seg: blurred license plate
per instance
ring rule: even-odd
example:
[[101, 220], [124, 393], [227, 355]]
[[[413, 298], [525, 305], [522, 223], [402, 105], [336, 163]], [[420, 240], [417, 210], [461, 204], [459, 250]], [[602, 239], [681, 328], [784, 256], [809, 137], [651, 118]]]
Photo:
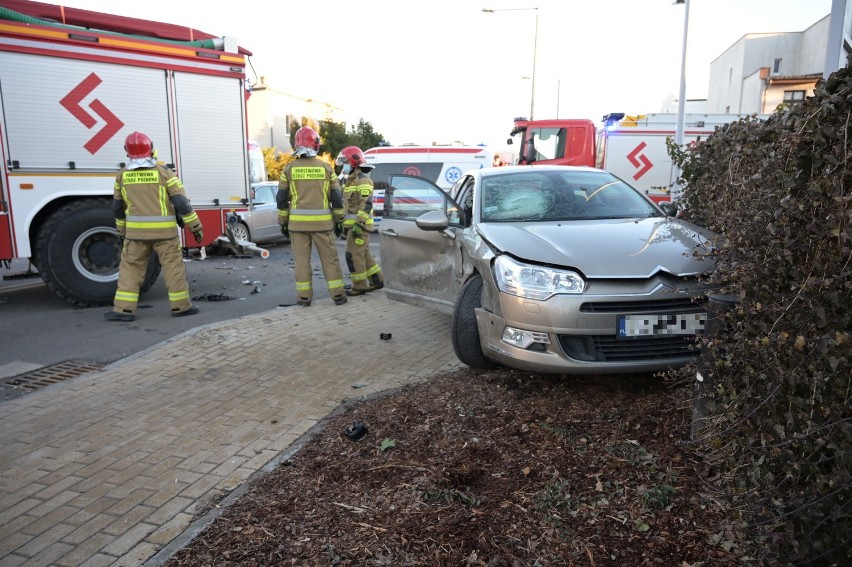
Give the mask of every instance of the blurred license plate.
[[665, 315], [653, 315], [647, 314], [622, 316], [618, 317], [618, 338], [625, 338], [704, 334], [707, 313], [693, 313], [691, 314]]

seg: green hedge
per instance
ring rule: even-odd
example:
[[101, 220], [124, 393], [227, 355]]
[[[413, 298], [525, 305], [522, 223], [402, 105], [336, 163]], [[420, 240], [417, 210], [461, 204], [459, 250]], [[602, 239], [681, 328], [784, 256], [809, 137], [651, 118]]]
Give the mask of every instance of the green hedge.
[[[852, 546], [852, 497], [850, 385], [850, 298], [852, 294], [852, 74], [848, 65], [817, 85], [814, 96], [795, 106], [780, 109], [763, 122], [754, 117], [724, 126], [694, 147], [682, 150], [669, 143], [669, 151], [682, 173], [684, 215], [722, 235], [715, 256], [718, 268], [711, 279], [740, 302], [725, 314], [719, 333], [705, 339], [703, 347], [714, 362], [711, 373], [715, 401], [700, 443], [710, 467], [709, 481], [730, 506], [732, 521], [724, 537], [746, 558], [769, 565], [849, 565]], [[681, 370], [681, 378], [695, 377], [696, 365]]]

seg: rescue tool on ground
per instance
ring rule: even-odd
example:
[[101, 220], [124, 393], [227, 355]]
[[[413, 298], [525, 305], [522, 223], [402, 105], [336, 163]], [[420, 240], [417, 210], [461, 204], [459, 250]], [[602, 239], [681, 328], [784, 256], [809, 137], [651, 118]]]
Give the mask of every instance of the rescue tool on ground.
[[226, 234], [217, 238], [217, 245], [225, 248], [230, 251], [235, 255], [258, 256], [264, 259], [269, 258], [270, 254], [267, 249], [259, 247], [253, 242], [248, 241], [236, 238], [232, 229], [239, 221], [237, 214], [233, 212], [227, 214]]

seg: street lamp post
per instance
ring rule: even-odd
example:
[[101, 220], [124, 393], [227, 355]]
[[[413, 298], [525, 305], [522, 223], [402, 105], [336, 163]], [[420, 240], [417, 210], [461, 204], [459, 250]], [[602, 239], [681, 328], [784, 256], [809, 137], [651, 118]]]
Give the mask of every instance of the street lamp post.
[[557, 91], [556, 112], [556, 119], [559, 119], [560, 98], [561, 78], [557, 78]]
[[683, 40], [681, 66], [680, 85], [679, 89], [677, 118], [675, 134], [675, 143], [679, 146], [683, 146], [684, 130], [686, 81], [685, 77], [687, 44], [689, 11], [689, 0], [675, 0], [674, 4], [685, 4], [685, 10], [683, 32]]
[[536, 73], [537, 51], [539, 15], [538, 7], [533, 7], [529, 8], [515, 8], [495, 9], [483, 8], [481, 12], [492, 13], [507, 11], [528, 11], [535, 10], [535, 21], [534, 46], [533, 53], [533, 61], [531, 79], [531, 90], [530, 113], [529, 119], [534, 120], [535, 87], [536, 81]]
[[[680, 149], [683, 145], [684, 141], [684, 131], [686, 84], [685, 75], [689, 12], [689, 0], [674, 0], [673, 4], [684, 4], [685, 8], [683, 32], [683, 43], [682, 50], [680, 84], [678, 97], [677, 118], [675, 130], [675, 143]], [[681, 177], [682, 171], [676, 167], [675, 170], [675, 178], [672, 185], [671, 194], [672, 201], [676, 201], [680, 200], [681, 188], [677, 180]]]

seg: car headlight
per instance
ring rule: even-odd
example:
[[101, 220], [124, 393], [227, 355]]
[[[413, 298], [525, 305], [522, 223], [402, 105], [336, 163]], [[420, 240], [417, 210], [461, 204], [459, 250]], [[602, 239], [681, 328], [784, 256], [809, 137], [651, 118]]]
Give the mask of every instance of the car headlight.
[[584, 291], [585, 283], [582, 277], [576, 272], [520, 263], [505, 255], [497, 256], [494, 266], [495, 275], [498, 287], [502, 292], [522, 297], [539, 300], [544, 300], [555, 294], [580, 294]]

